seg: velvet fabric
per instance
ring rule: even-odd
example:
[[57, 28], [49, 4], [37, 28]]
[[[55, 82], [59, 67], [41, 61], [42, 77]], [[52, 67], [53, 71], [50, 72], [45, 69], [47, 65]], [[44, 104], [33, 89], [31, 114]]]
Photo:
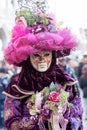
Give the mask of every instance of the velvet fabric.
[[22, 69], [21, 73], [12, 78], [11, 83], [10, 81], [9, 85], [5, 91], [10, 94], [15, 96], [18, 95], [16, 96], [21, 96], [22, 94], [18, 92], [20, 91], [14, 90], [14, 87], [11, 86], [15, 84], [20, 88], [20, 89], [26, 92], [34, 91], [34, 92], [38, 90], [39, 91], [43, 89], [44, 87], [49, 86], [52, 81], [55, 83], [57, 82], [62, 84], [63, 85], [68, 82], [68, 83], [70, 82], [74, 82], [74, 79], [69, 76], [71, 75], [69, 75], [58, 65], [56, 65], [56, 54], [57, 53], [53, 52], [52, 57], [52, 62], [50, 68], [45, 72], [39, 72], [35, 70], [32, 66], [30, 62], [30, 61], [29, 57], [27, 60], [28, 61], [22, 62]]
[[[23, 94], [22, 92], [27, 92], [34, 91], [34, 92], [42, 90], [44, 87], [49, 86], [51, 82], [58, 83], [56, 84], [60, 83], [63, 86], [68, 83], [70, 85], [66, 85], [66, 89], [65, 89], [70, 95], [68, 100], [70, 101], [68, 102], [73, 104], [73, 107], [70, 109], [67, 108], [66, 113], [65, 111], [64, 116], [67, 120], [68, 119], [67, 129], [66, 130], [83, 130], [82, 119], [82, 111], [81, 100], [77, 92], [75, 85], [72, 83], [76, 82], [62, 69], [57, 65], [56, 66], [56, 62], [55, 53], [53, 53], [53, 58], [52, 63], [48, 71], [42, 73], [37, 71], [33, 69], [29, 60], [29, 59], [25, 62], [23, 63], [23, 67], [21, 73], [14, 77], [12, 79], [6, 90], [5, 89], [6, 94], [12, 95], [6, 97], [4, 107], [4, 118], [5, 126], [7, 129], [8, 130], [22, 130], [25, 128], [21, 127], [16, 128], [18, 129], [11, 129], [11, 124], [16, 121], [18, 121], [18, 124], [15, 125], [17, 126], [20, 122], [22, 122], [22, 126], [25, 122], [31, 118], [30, 114], [29, 116], [29, 111], [27, 107], [27, 101], [29, 97], [28, 94], [26, 98], [21, 99], [17, 99], [17, 97], [20, 97], [27, 94]], [[38, 127], [38, 125], [37, 120], [34, 125], [34, 129], [33, 127], [32, 130], [49, 130], [48, 127], [47, 122], [44, 122], [46, 129], [44, 127], [43, 129]], [[15, 84], [19, 87], [21, 91], [19, 91], [13, 87], [11, 86]], [[15, 98], [10, 97], [12, 96], [15, 96]], [[28, 128], [27, 128], [24, 130], [28, 130]], [[74, 128], [75, 126], [75, 129]]]

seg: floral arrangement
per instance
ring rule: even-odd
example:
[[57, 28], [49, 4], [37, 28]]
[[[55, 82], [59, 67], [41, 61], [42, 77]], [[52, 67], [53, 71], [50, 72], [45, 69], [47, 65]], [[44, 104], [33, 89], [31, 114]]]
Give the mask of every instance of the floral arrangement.
[[[36, 22], [35, 21], [38, 23], [41, 23], [47, 25], [48, 25], [51, 18], [47, 17], [43, 14], [40, 14], [38, 15], [33, 12], [32, 12], [29, 10], [24, 9], [22, 10], [18, 12], [17, 11], [16, 18], [17, 19], [21, 18], [19, 17], [24, 17], [26, 19], [27, 23], [28, 26], [32, 25]], [[27, 12], [27, 13], [26, 14], [26, 12]]]
[[23, 1], [18, 0], [18, 4], [20, 8], [20, 9], [16, 11], [16, 17], [17, 19], [21, 17], [22, 16], [26, 19], [27, 23], [28, 26], [34, 24], [35, 22], [40, 23], [47, 25], [49, 24], [49, 19], [52, 19], [46, 16], [48, 15], [46, 15], [47, 9], [49, 7], [46, 7], [48, 4], [46, 0], [21, 0]]
[[46, 121], [48, 122], [49, 130], [66, 130], [66, 125], [67, 127], [68, 120], [64, 118], [63, 114], [64, 114], [67, 108], [67, 107], [71, 107], [73, 105], [68, 102], [69, 92], [66, 92], [63, 87], [59, 84], [57, 85], [52, 82], [49, 87], [45, 87], [42, 91], [38, 92], [37, 92], [30, 97], [27, 103], [27, 108], [29, 109], [29, 113], [32, 117], [34, 117], [32, 116], [37, 117], [38, 121], [38, 124], [41, 129], [41, 130], [45, 130], [45, 127], [44, 122]]

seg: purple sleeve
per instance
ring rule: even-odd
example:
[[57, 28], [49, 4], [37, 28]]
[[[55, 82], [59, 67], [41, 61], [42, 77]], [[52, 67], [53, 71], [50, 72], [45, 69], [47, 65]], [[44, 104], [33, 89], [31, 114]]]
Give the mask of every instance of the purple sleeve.
[[80, 95], [78, 94], [75, 86], [69, 86], [71, 87], [67, 87], [67, 91], [71, 92], [70, 93], [69, 103], [73, 104], [71, 105], [73, 106], [69, 109], [67, 109], [67, 111], [64, 116], [69, 120], [71, 127], [72, 130], [83, 130], [82, 116], [83, 112], [81, 100]]
[[4, 119], [5, 127], [8, 129], [6, 130], [10, 130], [11, 123], [15, 121], [20, 120], [21, 116], [21, 106], [20, 108], [21, 103], [20, 100], [15, 99], [7, 97], [6, 98], [4, 104]]
[[70, 116], [71, 118], [70, 119], [72, 130], [79, 130], [77, 129], [82, 130], [83, 125], [82, 122], [82, 115], [83, 111], [81, 103], [81, 100], [79, 96], [75, 96], [72, 102], [71, 102], [73, 105], [73, 107], [71, 107]]

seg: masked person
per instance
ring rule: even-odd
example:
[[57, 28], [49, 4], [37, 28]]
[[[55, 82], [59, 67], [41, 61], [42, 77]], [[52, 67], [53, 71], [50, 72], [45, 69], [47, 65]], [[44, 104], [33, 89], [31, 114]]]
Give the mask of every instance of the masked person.
[[[77, 45], [77, 41], [75, 37], [74, 37], [69, 29], [61, 29], [57, 30], [56, 25], [52, 18], [48, 15], [44, 14], [41, 10], [37, 11], [33, 10], [21, 8], [21, 10], [17, 13], [16, 24], [12, 31], [12, 37], [10, 42], [8, 46], [4, 51], [5, 57], [9, 64], [11, 64], [22, 67], [21, 72], [15, 76], [13, 78], [4, 92], [3, 92], [6, 96], [4, 106], [4, 118], [5, 126], [7, 130], [64, 130], [83, 130], [82, 121], [82, 113], [81, 100], [77, 92], [76, 86], [76, 81], [72, 78], [60, 67], [56, 63], [56, 58], [61, 56], [68, 55], [71, 49]], [[36, 8], [31, 8], [34, 9]]]

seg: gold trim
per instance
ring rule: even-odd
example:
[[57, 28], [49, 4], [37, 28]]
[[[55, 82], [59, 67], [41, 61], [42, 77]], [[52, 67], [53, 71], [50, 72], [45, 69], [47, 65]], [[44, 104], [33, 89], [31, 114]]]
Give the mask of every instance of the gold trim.
[[11, 86], [17, 89], [17, 90], [23, 94], [27, 95], [31, 95], [35, 93], [32, 91], [28, 92], [30, 91], [26, 92], [24, 92], [25, 90], [22, 91], [17, 85], [13, 85]]
[[[17, 89], [17, 90], [23, 94], [26, 94], [23, 96], [17, 97], [7, 93], [8, 92], [3, 91], [2, 94], [4, 94], [9, 97], [16, 99], [22, 99], [31, 95], [35, 93], [33, 91], [29, 92], [25, 92], [21, 90], [20, 89], [17, 85], [13, 85], [11, 86]], [[74, 82], [66, 83], [64, 86], [65, 89], [66, 87], [67, 86], [71, 85], [71, 86], [76, 84], [78, 81], [76, 81]]]
[[71, 86], [76, 84], [77, 83], [79, 82], [77, 81], [73, 81], [75, 82], [66, 83], [64, 86], [65, 89], [67, 85], [68, 86], [71, 85]]
[[30, 95], [19, 96], [21, 97], [12, 96], [12, 95], [7, 93], [4, 91], [3, 90], [2, 94], [6, 94], [5, 95], [14, 99], [22, 99], [28, 96]]
[[65, 85], [69, 86], [70, 85], [74, 85], [79, 82], [77, 81], [73, 82], [67, 83]]
[[25, 95], [23, 96], [19, 96], [21, 97], [14, 96], [10, 94], [6, 93], [8, 92], [3, 91], [2, 94], [4, 94], [9, 97], [16, 99], [22, 99], [31, 95], [35, 93], [33, 91], [29, 92], [25, 92], [21, 90], [20, 89], [17, 85], [13, 85], [11, 86], [17, 89], [17, 90], [23, 94]]

